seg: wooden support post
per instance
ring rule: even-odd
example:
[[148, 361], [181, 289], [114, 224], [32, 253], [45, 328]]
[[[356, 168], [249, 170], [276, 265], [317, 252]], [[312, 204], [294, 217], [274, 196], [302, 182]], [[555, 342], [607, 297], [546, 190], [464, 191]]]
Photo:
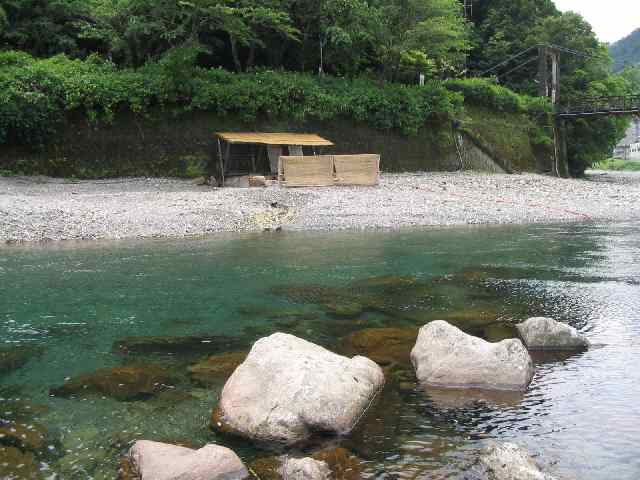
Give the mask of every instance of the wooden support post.
[[221, 169], [222, 185], [224, 188], [225, 180], [225, 168], [229, 161], [231, 144], [227, 141], [225, 151], [224, 158], [221, 157]]
[[223, 181], [224, 175], [224, 170], [223, 157], [221, 144], [221, 140], [219, 139], [217, 140], [218, 154], [218, 158], [219, 178], [216, 178], [216, 183], [217, 181], [218, 186], [223, 186], [224, 180]]

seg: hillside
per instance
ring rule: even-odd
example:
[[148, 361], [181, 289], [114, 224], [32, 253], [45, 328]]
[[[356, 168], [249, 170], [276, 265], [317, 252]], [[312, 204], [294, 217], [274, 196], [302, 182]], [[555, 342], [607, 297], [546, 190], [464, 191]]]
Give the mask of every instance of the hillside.
[[611, 55], [614, 61], [614, 65], [613, 66], [614, 72], [619, 72], [627, 65], [631, 65], [640, 66], [640, 28], [639, 28], [626, 37], [612, 44], [609, 49]]

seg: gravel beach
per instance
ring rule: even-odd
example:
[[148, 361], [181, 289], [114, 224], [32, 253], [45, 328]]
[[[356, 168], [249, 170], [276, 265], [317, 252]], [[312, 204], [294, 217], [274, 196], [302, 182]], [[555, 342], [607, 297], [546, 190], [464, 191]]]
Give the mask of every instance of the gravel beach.
[[257, 231], [281, 228], [291, 230], [381, 229], [479, 224], [512, 224], [590, 221], [618, 221], [640, 219], [640, 173], [589, 172], [585, 179], [567, 180], [533, 174], [514, 175], [462, 173], [383, 174], [378, 187], [270, 188], [215, 188], [197, 185], [187, 180], [147, 178], [83, 181], [75, 181], [38, 177], [0, 177], [0, 242], [6, 243], [80, 239], [109, 239], [194, 236], [225, 232]]

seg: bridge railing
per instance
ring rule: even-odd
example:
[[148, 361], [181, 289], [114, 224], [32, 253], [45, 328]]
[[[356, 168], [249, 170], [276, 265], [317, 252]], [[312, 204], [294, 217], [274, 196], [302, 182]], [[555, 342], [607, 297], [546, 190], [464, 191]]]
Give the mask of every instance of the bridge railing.
[[640, 95], [631, 95], [627, 96], [597, 97], [588, 98], [564, 104], [557, 107], [555, 112], [559, 115], [580, 115], [640, 112]]

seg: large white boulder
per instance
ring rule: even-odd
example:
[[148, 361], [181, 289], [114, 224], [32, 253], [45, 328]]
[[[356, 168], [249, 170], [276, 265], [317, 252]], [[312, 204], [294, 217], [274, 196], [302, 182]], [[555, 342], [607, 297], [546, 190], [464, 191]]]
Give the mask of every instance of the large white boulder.
[[329, 480], [331, 477], [331, 472], [326, 462], [316, 460], [308, 457], [299, 459], [291, 458], [284, 460], [281, 472], [283, 479], [290, 480]]
[[546, 317], [533, 317], [516, 326], [519, 334], [528, 349], [535, 350], [577, 350], [584, 349], [589, 347], [589, 342], [586, 337], [581, 334], [574, 328], [570, 326]]
[[257, 341], [246, 359], [232, 374], [223, 389], [218, 407], [212, 418], [212, 426], [222, 431], [229, 432], [251, 439], [264, 442], [276, 442], [288, 445], [299, 443], [315, 433], [329, 433], [343, 435], [350, 432], [384, 385], [384, 376], [380, 366], [365, 357], [357, 356], [351, 359], [338, 355], [312, 343], [288, 334], [277, 333]]
[[153, 441], [141, 440], [135, 442], [129, 451], [128, 457], [134, 473], [142, 480], [241, 480], [249, 478], [249, 473], [238, 456], [230, 449], [217, 445], [209, 444], [197, 450]]
[[446, 322], [440, 320], [431, 322], [420, 329], [417, 341], [411, 353], [411, 360], [419, 380], [425, 386], [445, 388], [468, 388], [525, 391], [531, 381], [534, 373], [533, 363], [529, 354], [520, 340], [512, 339], [496, 343], [489, 343], [482, 339], [467, 334]]
[[555, 480], [549, 474], [542, 472], [526, 450], [512, 443], [503, 443], [490, 445], [480, 457], [479, 462], [482, 472], [482, 476], [488, 480]]

